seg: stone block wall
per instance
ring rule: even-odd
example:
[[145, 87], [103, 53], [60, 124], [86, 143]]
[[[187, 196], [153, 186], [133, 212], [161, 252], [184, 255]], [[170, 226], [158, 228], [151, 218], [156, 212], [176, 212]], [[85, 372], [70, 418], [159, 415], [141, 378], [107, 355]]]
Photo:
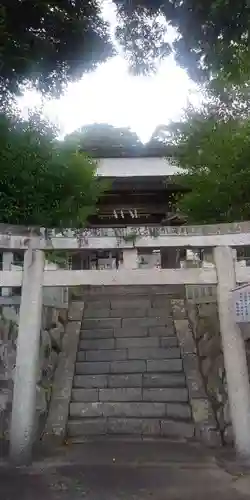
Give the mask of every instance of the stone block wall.
[[[36, 416], [36, 436], [39, 437], [42, 435], [50, 403], [54, 375], [58, 362], [58, 357], [61, 350], [67, 318], [67, 310], [58, 310], [48, 307], [43, 307], [42, 318], [42, 324], [40, 342], [40, 357], [37, 369], [37, 393]], [[18, 324], [19, 308], [9, 307], [0, 307], [0, 440], [8, 440], [10, 421], [14, 379], [16, 351], [16, 343], [18, 332]]]
[[193, 420], [195, 425], [195, 437], [209, 446], [216, 446], [221, 444], [221, 439], [210, 398], [201, 371], [201, 364], [198, 351], [197, 344], [196, 325], [199, 320], [199, 316], [194, 314], [194, 308], [189, 303], [182, 299], [172, 300], [172, 309], [175, 328], [181, 349], [184, 369], [186, 377], [192, 411]]
[[222, 444], [231, 444], [233, 441], [233, 437], [230, 414], [227, 390], [227, 386], [220, 332], [217, 306], [217, 302], [211, 302], [195, 305], [188, 302], [188, 314], [191, 327], [197, 355], [198, 368], [210, 406], [210, 410], [215, 426], [215, 430], [219, 436]]

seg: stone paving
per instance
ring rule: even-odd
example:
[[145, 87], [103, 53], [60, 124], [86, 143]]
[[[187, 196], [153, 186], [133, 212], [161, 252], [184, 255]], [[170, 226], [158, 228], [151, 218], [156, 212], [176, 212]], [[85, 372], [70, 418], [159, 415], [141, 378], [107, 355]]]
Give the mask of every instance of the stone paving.
[[146, 443], [120, 442], [101, 442], [66, 447], [47, 457], [38, 457], [31, 467], [15, 468], [3, 463], [0, 468], [1, 500], [62, 500], [202, 500], [210, 500], [213, 496], [222, 500], [242, 500], [250, 498], [250, 477], [247, 473], [235, 472], [228, 473], [218, 462], [212, 454], [198, 446], [177, 442], [150, 442]]

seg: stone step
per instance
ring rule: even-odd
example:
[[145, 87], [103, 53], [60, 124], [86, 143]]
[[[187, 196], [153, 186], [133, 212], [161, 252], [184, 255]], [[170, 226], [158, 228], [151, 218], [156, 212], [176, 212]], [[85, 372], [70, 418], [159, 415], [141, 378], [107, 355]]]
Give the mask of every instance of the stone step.
[[86, 375], [90, 374], [91, 375], [102, 374], [106, 374], [110, 373], [111, 368], [110, 366], [110, 362], [76, 362], [75, 369], [75, 374], [78, 375], [86, 374]]
[[180, 348], [176, 347], [170, 348], [160, 348], [162, 347], [156, 348], [141, 348], [137, 347], [139, 348], [134, 348], [128, 349], [128, 359], [131, 360], [160, 360], [164, 359], [164, 360], [181, 358], [181, 353]]
[[102, 349], [104, 350], [89, 350], [85, 351], [83, 350], [78, 352], [77, 355], [77, 361], [88, 361], [86, 362], [95, 361], [105, 361], [124, 360], [128, 359], [127, 349], [116, 349], [108, 350]]
[[113, 330], [113, 334], [115, 338], [123, 338], [130, 337], [128, 338], [137, 337], [147, 337], [149, 332], [147, 327], [140, 327], [132, 328], [130, 327], [126, 328], [122, 327], [120, 328], [116, 328]]
[[121, 308], [110, 309], [109, 311], [109, 315], [110, 317], [119, 318], [143, 318], [149, 315], [149, 309], [146, 307], [138, 307], [135, 303], [134, 306], [128, 307], [130, 308], [125, 308], [121, 307]]
[[171, 302], [167, 294], [159, 294], [155, 293], [157, 294], [153, 294], [151, 302], [152, 306], [152, 307], [157, 309], [159, 308], [163, 308], [171, 312]]
[[85, 341], [84, 337], [81, 341], [80, 339], [79, 348], [81, 350], [101, 350], [108, 349], [106, 350], [114, 349], [115, 347], [115, 340], [114, 338], [100, 339], [86, 339]]
[[114, 361], [108, 361], [76, 362], [75, 373], [77, 375], [81, 375], [88, 374], [92, 375], [99, 374], [107, 374], [111, 373], [116, 374], [143, 373], [147, 372], [160, 373], [167, 373], [182, 372], [183, 370], [182, 362], [181, 358], [177, 359], [168, 359], [146, 360], [142, 360]]
[[175, 439], [192, 438], [194, 434], [191, 409], [188, 399], [188, 393], [179, 344], [174, 327], [171, 303], [166, 293], [157, 292], [150, 287], [142, 287], [137, 294], [131, 292], [131, 287], [120, 287], [107, 289], [99, 286], [94, 290], [90, 287], [86, 296], [85, 307], [75, 368], [69, 413], [68, 434], [75, 442], [85, 441], [86, 437], [106, 435], [111, 437], [128, 436], [138, 437], [149, 436]]
[[103, 418], [94, 418], [90, 419], [70, 420], [69, 419], [67, 427], [67, 433], [69, 437], [83, 436], [86, 440], [86, 436], [93, 435], [102, 435], [107, 434], [107, 419]]
[[188, 400], [188, 392], [186, 388], [147, 388], [142, 390], [142, 397], [143, 401], [159, 402], [163, 401], [164, 402], [187, 402]]
[[176, 402], [176, 403], [171, 402], [166, 404], [166, 409], [167, 417], [175, 419], [179, 421], [180, 420], [191, 420], [192, 416], [191, 408], [189, 403], [181, 403]]
[[[131, 344], [128, 339], [123, 339], [117, 340], [116, 345], [118, 350], [127, 350], [127, 358], [132, 360], [136, 360], [144, 359], [142, 360], [155, 359], [167, 359], [174, 358], [176, 359], [181, 357], [181, 352], [179, 347], [158, 347], [157, 345], [159, 344], [158, 339], [142, 338], [141, 340], [142, 342], [136, 342], [133, 344], [132, 340], [136, 340], [131, 338]], [[156, 341], [155, 342], [150, 346], [152, 340]], [[144, 343], [143, 341], [148, 341]], [[138, 345], [136, 348], [136, 343]]]
[[151, 317], [147, 316], [143, 317], [124, 317], [113, 317], [91, 318], [84, 318], [82, 324], [82, 328], [90, 330], [95, 329], [93, 330], [105, 328], [105, 329], [114, 328], [143, 328], [162, 327], [166, 327], [173, 330], [173, 323], [171, 318], [165, 317], [157, 317], [153, 316]]
[[76, 437], [83, 438], [87, 436], [94, 436], [110, 434], [111, 435], [119, 435], [158, 436], [182, 438], [192, 438], [194, 435], [194, 426], [190, 421], [184, 422], [179, 422], [168, 419], [148, 418], [116, 418], [112, 417], [106, 418], [101, 417], [99, 418], [73, 419], [68, 421], [68, 436], [73, 438]]
[[84, 350], [91, 349], [89, 350], [102, 349], [123, 349], [149, 347], [157, 348], [161, 346], [165, 348], [169, 347], [169, 348], [178, 346], [178, 340], [176, 336], [170, 337], [150, 337], [143, 335], [140, 337], [135, 336], [133, 337], [126, 337], [122, 336], [120, 337], [98, 338], [89, 338], [85, 339], [82, 333], [80, 340], [79, 349]]
[[72, 401], [85, 402], [101, 401], [108, 402], [131, 402], [135, 401], [137, 402], [142, 401], [142, 389], [138, 387], [136, 388], [111, 388], [89, 389], [72, 389]]
[[160, 344], [159, 338], [155, 337], [134, 337], [130, 338], [128, 337], [126, 338], [117, 338], [116, 341], [116, 347], [117, 349], [122, 348], [146, 348], [158, 348]]
[[122, 326], [122, 322], [121, 318], [91, 318], [93, 319], [88, 318], [84, 318], [82, 324], [82, 328], [90, 330], [93, 329], [93, 330], [105, 328], [106, 329], [115, 328], [119, 328]]
[[[92, 401], [76, 400], [71, 402], [69, 412], [70, 417], [75, 418], [112, 417], [116, 417], [123, 418], [127, 417], [144, 418], [151, 418], [155, 417], [165, 419], [172, 418], [178, 421], [191, 419], [191, 415], [190, 406], [186, 403], [168, 401], [170, 402], [149, 402], [138, 400], [142, 393], [138, 387], [133, 389], [99, 389], [99, 397], [104, 399], [101, 401], [96, 400]], [[80, 393], [81, 389], [74, 389], [74, 398], [86, 397], [90, 399], [96, 397], [96, 393], [97, 389], [85, 389], [85, 395]], [[121, 401], [111, 400], [113, 391], [113, 398], [118, 398], [119, 391]], [[106, 401], [105, 398], [111, 398]]]
[[87, 339], [94, 340], [92, 339], [112, 338], [114, 337], [114, 329], [110, 328], [99, 328], [95, 329], [81, 329], [80, 334], [80, 339], [86, 340]]
[[[88, 388], [90, 389], [82, 388], [73, 388], [72, 393], [72, 402], [112, 402], [116, 403], [121, 402], [131, 402], [135, 401], [138, 402], [142, 401], [149, 402], [163, 402], [168, 403], [172, 402], [183, 403], [187, 403], [188, 397], [187, 389], [183, 388], [160, 388], [142, 389], [139, 387], [134, 388]], [[172, 410], [176, 413], [178, 413], [178, 406]]]
[[142, 318], [122, 318], [122, 322], [121, 326], [125, 328], [129, 328], [146, 327], [150, 328], [158, 326], [172, 327], [172, 319], [167, 317], [146, 317]]
[[148, 296], [126, 296], [122, 297], [111, 297], [110, 301], [111, 307], [111, 309], [121, 309], [121, 310], [134, 308], [136, 308], [134, 307], [147, 309], [151, 307], [151, 298]]
[[119, 387], [117, 388], [128, 387], [142, 387], [142, 374], [136, 373], [138, 374], [114, 375], [75, 375], [73, 382], [73, 388], [112, 388]]
[[142, 381], [143, 387], [147, 388], [151, 388], [170, 387], [186, 387], [186, 381], [184, 373], [165, 373], [167, 374], [161, 373], [145, 373], [142, 377]]
[[110, 301], [109, 299], [105, 297], [95, 298], [88, 297], [84, 304], [84, 314], [88, 309], [88, 311], [103, 310], [110, 309]]
[[99, 390], [95, 388], [87, 388], [89, 389], [83, 388], [73, 388], [72, 390], [71, 397], [71, 401], [74, 402], [97, 402], [99, 399]]
[[107, 378], [107, 387], [110, 388], [125, 388], [142, 387], [142, 379], [143, 375], [139, 373], [135, 373], [137, 374], [126, 374], [108, 375]]
[[148, 334], [149, 336], [166, 337], [171, 337], [175, 335], [175, 332], [173, 327], [171, 326], [173, 325], [169, 325], [167, 326], [157, 326], [149, 327], [148, 330]]
[[166, 319], [170, 322], [172, 321], [168, 310], [144, 307], [139, 307], [134, 304], [134, 307], [126, 308], [122, 308], [110, 309], [111, 308], [101, 309], [100, 308], [92, 309], [92, 308], [84, 310], [84, 318], [91, 319], [98, 319], [110, 317], [119, 318], [133, 318], [156, 317], [161, 317]]
[[83, 340], [88, 339], [111, 338], [115, 337], [116, 338], [130, 337], [128, 338], [137, 337], [146, 337], [148, 336], [170, 338], [176, 338], [173, 328], [162, 326], [156, 326], [154, 327], [130, 327], [108, 328], [103, 328], [101, 327], [93, 329], [82, 328], [80, 334], [80, 338]]
[[168, 347], [174, 347], [179, 345], [179, 343], [177, 337], [177, 336], [170, 337], [170, 336], [168, 337], [160, 337], [160, 346], [163, 347], [167, 348]]
[[109, 308], [103, 309], [99, 308], [93, 309], [89, 308], [91, 309], [86, 308], [88, 309], [84, 309], [84, 312], [83, 317], [86, 318], [96, 319], [97, 318], [106, 318], [110, 316], [110, 310]]
[[152, 317], [162, 317], [167, 318], [173, 322], [172, 316], [172, 312], [170, 307], [150, 307], [152, 308], [148, 309], [148, 316]]
[[169, 322], [172, 321], [170, 311], [167, 309], [162, 308], [142, 307], [136, 305], [134, 300], [134, 304], [129, 308], [123, 307], [116, 308], [111, 310], [110, 307], [104, 308], [97, 307], [93, 309], [92, 307], [84, 309], [84, 318], [88, 318], [95, 319], [111, 317], [118, 318], [133, 318], [156, 317], [161, 317], [169, 320]]
[[108, 376], [106, 375], [101, 374], [97, 375], [75, 375], [73, 381], [73, 387], [76, 388], [84, 388], [88, 389], [95, 388], [104, 388], [108, 386]]
[[183, 368], [182, 359], [180, 358], [181, 359], [176, 359], [156, 360], [148, 360], [146, 364], [147, 364], [146, 368], [147, 372], [162, 373], [167, 372], [165, 373], [179, 372], [183, 372]]
[[129, 417], [159, 417], [166, 418], [166, 404], [162, 402], [152, 403], [154, 402], [71, 402], [69, 412], [70, 417], [77, 418], [109, 417], [118, 417], [122, 418]]
[[116, 388], [129, 387], [157, 388], [186, 387], [186, 382], [184, 373], [147, 373], [141, 374], [137, 373], [135, 374], [124, 374], [112, 375], [108, 374], [90, 375], [75, 375], [73, 382], [73, 388]]

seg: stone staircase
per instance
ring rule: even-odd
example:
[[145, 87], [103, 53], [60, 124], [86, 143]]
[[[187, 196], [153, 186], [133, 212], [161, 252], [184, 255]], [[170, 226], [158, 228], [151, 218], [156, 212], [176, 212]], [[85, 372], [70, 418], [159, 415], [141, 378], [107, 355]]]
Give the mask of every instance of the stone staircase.
[[147, 291], [140, 296], [127, 293], [123, 295], [116, 290], [99, 296], [84, 294], [85, 307], [74, 376], [68, 423], [68, 436], [75, 442], [80, 442], [91, 436], [105, 435], [155, 437], [191, 438], [194, 434], [194, 428], [180, 349], [174, 328], [169, 297], [164, 294], [152, 294]]

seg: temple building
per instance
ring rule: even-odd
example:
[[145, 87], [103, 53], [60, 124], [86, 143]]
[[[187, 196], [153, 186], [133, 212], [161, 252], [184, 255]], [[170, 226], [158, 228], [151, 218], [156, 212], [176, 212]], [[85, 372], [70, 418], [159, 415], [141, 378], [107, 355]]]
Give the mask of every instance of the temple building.
[[175, 196], [184, 190], [178, 177], [181, 171], [171, 159], [166, 159], [162, 157], [119, 157], [115, 158], [102, 158], [98, 159], [98, 167], [97, 174], [107, 182], [107, 189], [98, 202], [96, 213], [90, 216], [88, 220], [89, 227], [107, 227], [177, 225], [183, 224], [186, 220], [178, 214], [174, 207], [174, 200]]
[[[186, 218], [177, 212], [174, 203], [176, 195], [184, 192], [180, 178], [181, 170], [171, 158], [152, 156], [143, 157], [129, 156], [120, 156], [114, 157], [98, 158], [98, 164], [97, 175], [107, 183], [107, 188], [98, 201], [96, 212], [88, 218], [88, 229], [101, 228], [130, 228], [143, 227], [176, 226], [186, 223]], [[91, 253], [86, 259], [86, 251], [84, 256], [72, 261], [73, 268], [101, 268], [118, 266], [122, 259], [122, 255], [119, 250], [110, 252], [106, 250]], [[180, 256], [168, 249], [164, 254], [156, 251], [152, 254], [149, 250], [147, 255], [144, 250], [139, 263], [140, 267], [150, 267], [154, 266], [169, 267], [179, 267]]]

